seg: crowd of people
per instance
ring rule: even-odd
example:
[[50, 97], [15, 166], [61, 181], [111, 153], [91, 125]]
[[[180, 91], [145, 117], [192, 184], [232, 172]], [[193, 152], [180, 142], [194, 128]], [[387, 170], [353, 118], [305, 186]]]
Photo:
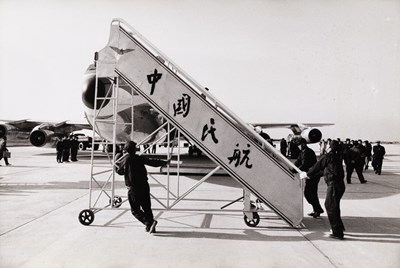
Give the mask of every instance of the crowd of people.
[[79, 143], [77, 139], [74, 135], [70, 135], [72, 136], [65, 136], [58, 140], [56, 144], [56, 149], [57, 153], [56, 160], [59, 163], [70, 162], [70, 159], [73, 163], [74, 162], [78, 161], [77, 156], [79, 148]]
[[[346, 179], [348, 183], [351, 183], [351, 174], [355, 169], [360, 182], [364, 182], [363, 171], [369, 169], [369, 164], [371, 161], [371, 165], [376, 174], [381, 175], [382, 165], [384, 157], [386, 153], [385, 149], [380, 143], [380, 141], [377, 141], [375, 147], [367, 140], [363, 141], [359, 139], [360, 140], [352, 140], [348, 138], [343, 143], [338, 137], [337, 141], [342, 152], [347, 174]], [[331, 150], [331, 145], [332, 139], [322, 140], [320, 141], [320, 155], [323, 155], [327, 153]]]
[[301, 138], [298, 157], [295, 162], [296, 166], [307, 174], [304, 191], [304, 195], [308, 203], [313, 207], [313, 211], [307, 215], [319, 218], [320, 214], [324, 212], [319, 202], [318, 195], [318, 184], [322, 175], [327, 185], [327, 189], [325, 201], [325, 207], [331, 227], [332, 232], [329, 236], [336, 239], [343, 239], [345, 228], [340, 216], [340, 201], [345, 191], [345, 185], [344, 178], [346, 178], [347, 184], [351, 184], [351, 179], [353, 171], [355, 170], [359, 179], [361, 184], [367, 183], [363, 175], [363, 171], [368, 169], [370, 161], [372, 160], [372, 166], [376, 174], [381, 175], [382, 164], [385, 153], [385, 149], [378, 141], [374, 147], [366, 140], [363, 145], [361, 140], [353, 140], [347, 139], [344, 144], [340, 139], [334, 140], [328, 139], [327, 141], [323, 140], [320, 143], [320, 158], [318, 162], [315, 152], [307, 146], [307, 141]]

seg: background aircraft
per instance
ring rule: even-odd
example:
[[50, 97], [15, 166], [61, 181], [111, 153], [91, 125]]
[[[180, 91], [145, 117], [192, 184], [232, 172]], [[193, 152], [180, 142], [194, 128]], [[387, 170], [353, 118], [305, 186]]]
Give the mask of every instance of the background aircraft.
[[252, 125], [256, 127], [267, 128], [286, 128], [290, 129], [293, 133], [288, 135], [287, 140], [292, 141], [299, 144], [300, 139], [303, 138], [309, 143], [316, 143], [320, 141], [322, 137], [322, 133], [317, 127], [329, 126], [335, 124], [329, 123], [252, 123]]
[[58, 138], [68, 135], [75, 131], [85, 129], [92, 129], [90, 125], [86, 123], [76, 123], [65, 121], [56, 123], [52, 122], [30, 120], [26, 119], [27, 120], [0, 120], [0, 138], [6, 135], [7, 137], [7, 142], [9, 146], [18, 145], [33, 145], [37, 147], [53, 147], [55, 144]]

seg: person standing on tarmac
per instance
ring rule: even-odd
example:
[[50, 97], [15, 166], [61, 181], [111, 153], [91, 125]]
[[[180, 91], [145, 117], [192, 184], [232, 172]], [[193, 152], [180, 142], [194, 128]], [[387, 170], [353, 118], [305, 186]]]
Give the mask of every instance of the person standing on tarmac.
[[[120, 175], [124, 175], [125, 183], [128, 189], [128, 200], [131, 207], [131, 212], [133, 216], [145, 225], [146, 232], [155, 233], [156, 229], [157, 221], [154, 219], [151, 207], [150, 192], [147, 175], [147, 171], [145, 165], [156, 167], [167, 165], [170, 162], [157, 159], [150, 159], [146, 157], [137, 155], [136, 152], [136, 142], [130, 141], [124, 145], [124, 153], [128, 153], [128, 156], [122, 160], [120, 164], [117, 164], [117, 173]], [[119, 154], [115, 156], [117, 160], [123, 155]]]
[[3, 136], [0, 140], [0, 160], [4, 158], [4, 161], [6, 165], [7, 166], [11, 165], [8, 161], [8, 157], [4, 155], [4, 154], [8, 152], [7, 143], [7, 136]]
[[72, 135], [71, 138], [72, 138], [70, 142], [71, 148], [71, 161], [76, 162], [74, 161], [78, 161], [77, 158], [78, 151], [79, 147], [79, 143], [78, 140], [77, 140], [75, 135]]
[[63, 141], [63, 162], [70, 162], [69, 159], [70, 155], [71, 143], [68, 136], [66, 136]]
[[343, 144], [342, 149], [342, 154], [343, 158], [346, 168], [346, 172], [350, 169], [351, 163], [350, 149], [352, 148], [351, 140], [348, 138], [347, 138], [345, 143]]
[[57, 154], [56, 159], [58, 163], [62, 163], [63, 161], [62, 162], [63, 148], [63, 141], [61, 137], [61, 139], [59, 138], [56, 144], [56, 148]]
[[300, 153], [300, 149], [299, 149], [297, 144], [293, 141], [292, 140], [289, 144], [290, 158], [293, 159], [297, 159]]
[[325, 181], [327, 185], [327, 189], [325, 203], [325, 207], [331, 227], [332, 232], [330, 235], [331, 238], [343, 240], [345, 227], [341, 219], [340, 205], [340, 201], [345, 191], [344, 175], [342, 154], [337, 141], [333, 140], [331, 143], [331, 151], [325, 155], [323, 155], [319, 161], [311, 167], [307, 173], [308, 178], [311, 178], [323, 171]]
[[366, 152], [365, 169], [366, 171], [369, 167], [369, 162], [371, 161], [372, 157], [372, 145], [368, 142], [370, 141], [366, 140], [364, 141], [364, 145]]
[[360, 138], [358, 141], [358, 145], [361, 152], [362, 164], [362, 168], [364, 171], [365, 161], [366, 163], [367, 153], [366, 148], [363, 144], [362, 140]]
[[[318, 196], [318, 184], [320, 180], [321, 174], [317, 174], [311, 177], [305, 182], [304, 195], [308, 203], [312, 205], [314, 211], [307, 215], [317, 218], [324, 212], [320, 204]], [[301, 170], [307, 172], [317, 161], [316, 155], [315, 155], [314, 151], [307, 146], [307, 141], [303, 137], [300, 141], [300, 145], [301, 151], [297, 159], [294, 164]]]
[[376, 174], [381, 175], [381, 171], [383, 162], [384, 156], [386, 153], [385, 149], [384, 147], [380, 145], [380, 141], [377, 141], [377, 145], [373, 146], [373, 160], [372, 165]]
[[283, 137], [280, 142], [280, 151], [282, 155], [286, 157], [287, 147], [288, 146], [286, 141]]
[[355, 169], [361, 184], [363, 184], [367, 182], [364, 177], [363, 174], [363, 170], [365, 161], [364, 152], [364, 146], [360, 147], [360, 144], [355, 140], [353, 144], [353, 147], [349, 150], [347, 158], [348, 164], [346, 172], [347, 172], [346, 179], [348, 184], [351, 184], [351, 177], [354, 169]]

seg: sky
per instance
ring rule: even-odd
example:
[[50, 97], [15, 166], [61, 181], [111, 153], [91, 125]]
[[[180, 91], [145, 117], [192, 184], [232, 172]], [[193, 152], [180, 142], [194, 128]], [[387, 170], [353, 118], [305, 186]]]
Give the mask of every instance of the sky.
[[[204, 87], [208, 87], [213, 95], [246, 122], [281, 123], [334, 123], [335, 125], [321, 129], [325, 138], [343, 138], [395, 141], [400, 141], [400, 0], [332, 1], [301, 0], [295, 1], [276, 0], [188, 1], [178, 0], [106, 1], [82, 0], [56, 1], [24, 1], [0, 0], [0, 119], [31, 119], [55, 121], [84, 121], [81, 93], [82, 78], [87, 66], [93, 62], [94, 52], [100, 50], [107, 44], [111, 20], [115, 18], [122, 18]], [[290, 130], [271, 130], [272, 137], [289, 134]]]

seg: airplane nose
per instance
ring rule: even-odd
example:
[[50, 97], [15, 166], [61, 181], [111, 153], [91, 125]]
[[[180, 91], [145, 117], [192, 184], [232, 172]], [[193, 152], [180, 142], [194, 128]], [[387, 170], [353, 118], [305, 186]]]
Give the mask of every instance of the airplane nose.
[[[95, 107], [94, 103], [95, 101], [95, 93], [96, 81], [96, 77], [95, 73], [90, 73], [85, 76], [83, 83], [82, 94], [82, 100], [85, 106], [90, 109], [94, 109]], [[100, 78], [99, 80], [98, 78], [98, 83], [97, 87], [98, 91], [97, 94], [98, 98], [110, 97], [111, 93], [109, 90], [111, 86], [111, 82], [108, 79], [104, 78]], [[97, 100], [96, 107], [98, 110], [102, 105], [104, 106], [108, 104], [109, 100]], [[104, 101], [104, 104], [102, 104], [103, 102]]]

